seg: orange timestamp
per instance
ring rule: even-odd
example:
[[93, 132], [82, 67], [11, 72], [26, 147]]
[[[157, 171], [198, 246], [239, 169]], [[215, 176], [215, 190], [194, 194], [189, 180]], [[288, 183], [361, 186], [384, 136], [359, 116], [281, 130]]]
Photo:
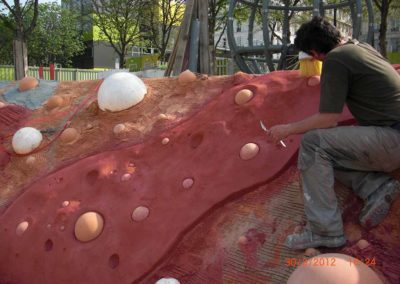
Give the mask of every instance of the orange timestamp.
[[311, 258], [285, 258], [285, 265], [294, 267], [301, 266], [336, 266], [336, 258], [334, 257], [315, 257]]
[[[285, 266], [293, 267], [302, 266], [315, 266], [334, 267], [337, 265], [335, 257], [313, 257], [311, 258], [285, 258]], [[376, 259], [377, 258], [374, 257], [370, 258], [365, 258], [361, 260], [356, 258], [349, 258], [348, 262], [350, 266], [356, 266], [361, 264], [362, 263], [366, 264], [368, 266], [375, 266], [376, 264]]]
[[376, 264], [376, 259], [375, 257], [367, 258], [369, 257], [362, 259], [361, 260], [356, 258], [352, 258], [349, 260], [349, 264], [356, 266], [361, 264], [359, 263], [363, 263], [367, 265], [368, 266], [375, 266]]

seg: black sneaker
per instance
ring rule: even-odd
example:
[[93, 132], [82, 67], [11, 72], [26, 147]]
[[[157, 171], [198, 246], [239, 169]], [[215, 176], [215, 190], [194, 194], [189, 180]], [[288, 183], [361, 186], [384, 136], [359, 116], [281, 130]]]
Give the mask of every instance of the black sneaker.
[[361, 225], [366, 228], [371, 228], [377, 226], [385, 218], [389, 211], [392, 203], [399, 196], [400, 190], [400, 182], [394, 179], [390, 179], [390, 180], [386, 182], [372, 194], [366, 199], [364, 206], [360, 214], [359, 219]]
[[293, 234], [288, 236], [285, 242], [285, 246], [292, 249], [300, 250], [310, 248], [321, 247], [328, 247], [330, 248], [343, 246], [346, 242], [346, 239], [344, 235], [338, 236], [322, 236], [314, 233], [309, 230], [310, 229], [306, 229], [302, 232]]

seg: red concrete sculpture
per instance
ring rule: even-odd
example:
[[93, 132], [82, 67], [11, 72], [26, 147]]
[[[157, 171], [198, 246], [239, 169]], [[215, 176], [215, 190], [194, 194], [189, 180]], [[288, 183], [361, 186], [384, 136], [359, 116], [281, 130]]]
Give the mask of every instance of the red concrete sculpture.
[[[310, 85], [307, 78], [300, 77], [297, 71], [280, 71], [261, 76], [239, 75], [228, 77], [197, 78], [190, 86], [179, 85], [177, 78], [153, 79], [144, 80], [150, 91], [143, 101], [133, 108], [117, 113], [101, 112], [96, 105], [95, 92], [101, 81], [64, 83], [55, 91], [67, 104], [61, 108], [43, 108], [33, 112], [29, 117], [19, 121], [42, 130], [48, 143], [29, 156], [16, 156], [8, 145], [10, 137], [16, 126], [1, 134], [4, 153], [12, 158], [4, 161], [1, 200], [9, 200], [9, 204], [0, 217], [0, 283], [154, 283], [159, 278], [180, 275], [169, 275], [165, 264], [185, 237], [219, 208], [275, 180], [294, 165], [301, 135], [290, 137], [284, 141], [286, 147], [269, 143], [258, 121], [263, 120], [266, 127], [303, 118], [317, 111], [319, 100], [319, 85], [314, 83]], [[251, 230], [234, 243], [246, 254], [253, 254], [271, 240], [255, 230]], [[252, 96], [238, 104], [236, 96], [243, 89], [251, 91]], [[353, 123], [351, 115], [346, 111], [340, 123]], [[79, 134], [71, 140], [63, 137], [70, 129]], [[254, 255], [245, 264], [257, 266], [258, 261]], [[192, 279], [175, 277], [183, 283], [197, 283]], [[272, 192], [280, 192], [285, 188], [277, 186]], [[282, 240], [274, 240], [276, 246], [282, 246]], [[214, 283], [224, 283], [222, 277]], [[281, 225], [274, 223], [275, 228]]]

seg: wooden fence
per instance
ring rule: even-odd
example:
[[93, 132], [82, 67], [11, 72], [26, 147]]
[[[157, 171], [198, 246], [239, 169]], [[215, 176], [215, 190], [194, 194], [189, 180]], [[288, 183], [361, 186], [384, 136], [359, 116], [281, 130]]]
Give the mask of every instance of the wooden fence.
[[[55, 68], [55, 81], [60, 81], [91, 80], [98, 79], [98, 73], [105, 71], [103, 70], [80, 69], [66, 68]], [[228, 58], [217, 58], [216, 63], [216, 75], [226, 75], [233, 74], [237, 69], [234, 64], [232, 59]], [[5, 80], [14, 80], [14, 67], [6, 65], [0, 65], [0, 81]], [[28, 76], [39, 78], [39, 67], [28, 67]], [[43, 79], [50, 80], [50, 67], [43, 67]]]
[[[56, 68], [54, 73], [56, 81], [66, 81], [85, 80], [89, 80], [98, 79], [98, 73], [104, 71], [104, 70], [77, 69], [70, 68]], [[0, 65], [0, 80], [14, 80], [14, 66], [8, 66]], [[28, 67], [28, 76], [39, 78], [39, 67]], [[43, 79], [50, 80], [50, 67], [43, 67]]]

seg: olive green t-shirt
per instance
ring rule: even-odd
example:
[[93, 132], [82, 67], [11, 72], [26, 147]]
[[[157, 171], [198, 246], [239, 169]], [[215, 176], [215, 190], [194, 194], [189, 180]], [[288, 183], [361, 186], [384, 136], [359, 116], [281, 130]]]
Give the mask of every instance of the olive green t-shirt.
[[389, 126], [400, 121], [400, 77], [396, 70], [374, 49], [369, 45], [355, 40], [351, 40], [345, 44], [335, 48], [328, 53], [323, 63], [321, 78], [321, 98], [319, 111], [322, 113], [341, 113], [345, 103], [360, 125], [370, 125]]

